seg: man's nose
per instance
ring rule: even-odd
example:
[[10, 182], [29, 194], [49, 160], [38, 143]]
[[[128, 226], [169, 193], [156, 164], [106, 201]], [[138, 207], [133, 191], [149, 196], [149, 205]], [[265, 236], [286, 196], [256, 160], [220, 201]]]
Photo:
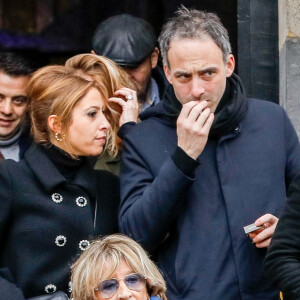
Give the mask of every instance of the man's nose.
[[2, 100], [0, 103], [0, 109], [3, 114], [10, 115], [12, 112], [12, 104], [10, 100], [8, 99], [4, 99], [6, 100]]
[[128, 299], [132, 296], [132, 292], [126, 285], [123, 280], [120, 280], [119, 283], [119, 287], [117, 293], [118, 293], [117, 296], [118, 294], [118, 299]]
[[191, 92], [192, 96], [196, 99], [198, 99], [200, 100], [205, 91], [205, 88], [203, 87], [203, 83], [201, 79], [197, 78], [194, 78], [192, 81], [192, 85]]

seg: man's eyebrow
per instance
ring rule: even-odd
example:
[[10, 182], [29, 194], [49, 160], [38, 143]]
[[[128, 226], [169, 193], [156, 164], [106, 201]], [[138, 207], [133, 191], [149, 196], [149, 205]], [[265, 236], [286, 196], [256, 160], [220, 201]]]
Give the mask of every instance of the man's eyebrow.
[[218, 68], [213, 66], [212, 66], [205, 68], [198, 71], [199, 74], [201, 74], [211, 71], [209, 72], [217, 71]]
[[189, 75], [192, 73], [190, 72], [185, 71], [181, 70], [179, 70], [175, 72], [174, 75], [175, 76]]
[[[214, 72], [218, 70], [218, 68], [214, 66], [211, 66], [204, 68], [197, 71], [198, 74], [202, 74], [208, 72]], [[186, 71], [182, 70], [178, 70], [174, 72], [174, 76], [178, 77], [179, 76], [186, 75], [184, 76], [190, 75], [193, 73], [191, 72]]]

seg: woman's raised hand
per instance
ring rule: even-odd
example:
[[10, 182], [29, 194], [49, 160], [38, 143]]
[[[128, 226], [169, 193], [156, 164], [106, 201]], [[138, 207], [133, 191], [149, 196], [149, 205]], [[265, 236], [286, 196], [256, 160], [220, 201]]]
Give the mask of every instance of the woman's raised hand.
[[128, 88], [121, 88], [114, 93], [114, 97], [109, 98], [108, 100], [115, 103], [119, 104], [122, 108], [122, 112], [120, 117], [119, 126], [121, 127], [124, 123], [131, 122], [137, 122], [138, 118], [139, 110], [139, 106], [138, 104], [136, 91], [133, 90]]

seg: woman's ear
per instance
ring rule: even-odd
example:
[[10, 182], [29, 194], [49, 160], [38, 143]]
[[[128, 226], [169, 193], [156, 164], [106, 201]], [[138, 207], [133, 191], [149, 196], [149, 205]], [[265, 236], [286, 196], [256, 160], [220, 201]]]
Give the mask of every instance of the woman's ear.
[[57, 133], [61, 133], [61, 123], [59, 117], [56, 115], [50, 115], [48, 118], [48, 125], [52, 132], [53, 130], [54, 134]]

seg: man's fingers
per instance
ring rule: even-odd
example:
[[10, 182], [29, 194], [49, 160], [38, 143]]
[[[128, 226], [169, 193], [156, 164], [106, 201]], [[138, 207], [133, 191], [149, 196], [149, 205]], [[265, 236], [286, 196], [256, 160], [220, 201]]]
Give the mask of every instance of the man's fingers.
[[[202, 127], [203, 127], [203, 125], [206, 121], [208, 118], [210, 114], [210, 108], [204, 108], [202, 111], [202, 108], [199, 112], [199, 107], [197, 110], [195, 106], [195, 108], [193, 108], [188, 118], [190, 120], [196, 122], [196, 125]], [[194, 116], [194, 114], [192, 117], [192, 115], [194, 111], [197, 112], [198, 110], [198, 114]]]
[[201, 112], [207, 105], [207, 101], [200, 101], [202, 102], [196, 101], [191, 101], [183, 105], [182, 109], [179, 116], [179, 119], [184, 119], [188, 118], [193, 108], [197, 106], [199, 107], [194, 111], [195, 112], [191, 115], [195, 117], [195, 121], [196, 120]]
[[[257, 248], [261, 248], [268, 247], [271, 241], [273, 235], [275, 231], [277, 223], [278, 223], [278, 218], [275, 216], [271, 214], [265, 214], [256, 220], [255, 223], [256, 226], [263, 226], [265, 227], [256, 231], [255, 230], [256, 235], [254, 236], [249, 235], [249, 236], [255, 244]], [[261, 232], [258, 231], [261, 230]]]
[[264, 224], [269, 222], [269, 223], [273, 224], [278, 222], [278, 218], [273, 215], [268, 213], [269, 214], [266, 214], [262, 216], [255, 221], [255, 225], [258, 226], [263, 226]]
[[253, 242], [257, 243], [261, 242], [270, 237], [273, 235], [274, 229], [273, 231], [271, 227], [266, 229], [265, 229], [254, 237], [253, 240]]
[[[196, 105], [192, 107], [187, 117], [187, 118], [190, 122], [194, 122], [200, 118], [204, 121], [203, 122], [202, 125], [204, 123], [208, 116], [210, 111], [210, 109], [205, 106], [207, 106], [207, 102], [205, 103], [201, 102]], [[209, 110], [209, 112], [204, 113], [205, 110]], [[204, 116], [201, 118], [202, 114]]]
[[256, 247], [259, 248], [266, 248], [270, 245], [271, 239], [272, 238], [269, 238], [261, 242], [255, 244]]
[[208, 135], [209, 132], [213, 123], [214, 119], [214, 114], [212, 113], [211, 112], [206, 120], [205, 124], [203, 126], [203, 131]]
[[261, 232], [258, 234], [253, 238], [253, 242], [258, 243], [259, 243], [269, 238], [273, 238], [272, 237], [275, 231], [277, 223], [275, 223], [270, 226], [271, 227], [266, 228]]

